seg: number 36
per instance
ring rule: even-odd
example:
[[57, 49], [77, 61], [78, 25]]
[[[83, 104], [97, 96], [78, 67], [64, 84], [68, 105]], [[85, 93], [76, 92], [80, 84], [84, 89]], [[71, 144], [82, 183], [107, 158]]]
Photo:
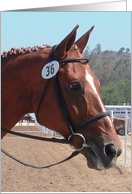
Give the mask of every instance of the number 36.
[[46, 67], [47, 72], [46, 76], [49, 76], [50, 74], [54, 74], [54, 64], [51, 65]]

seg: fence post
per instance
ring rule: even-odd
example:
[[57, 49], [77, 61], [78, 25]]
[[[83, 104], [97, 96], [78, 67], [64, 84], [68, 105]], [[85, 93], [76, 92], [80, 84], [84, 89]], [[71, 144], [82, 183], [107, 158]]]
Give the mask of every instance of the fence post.
[[124, 146], [125, 144], [124, 153], [124, 165], [126, 168], [127, 164], [127, 122], [128, 124], [127, 120], [128, 122], [128, 117], [127, 110], [125, 110], [125, 141]]
[[113, 109], [112, 111], [111, 109], [110, 114], [112, 121], [113, 123], [113, 116], [114, 118], [113, 113]]

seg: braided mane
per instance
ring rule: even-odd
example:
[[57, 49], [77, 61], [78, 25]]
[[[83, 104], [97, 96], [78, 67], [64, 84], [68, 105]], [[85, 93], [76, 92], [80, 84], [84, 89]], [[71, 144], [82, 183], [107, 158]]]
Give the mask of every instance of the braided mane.
[[18, 48], [16, 49], [15, 47], [11, 48], [12, 49], [8, 51], [4, 51], [1, 55], [1, 61], [2, 63], [5, 59], [10, 58], [14, 56], [16, 56], [16, 57], [20, 55], [29, 53], [39, 51], [45, 48], [49, 48], [52, 47], [46, 44], [43, 44], [43, 46], [39, 46], [37, 45], [33, 47], [29, 47], [31, 46], [24, 48], [25, 47]]

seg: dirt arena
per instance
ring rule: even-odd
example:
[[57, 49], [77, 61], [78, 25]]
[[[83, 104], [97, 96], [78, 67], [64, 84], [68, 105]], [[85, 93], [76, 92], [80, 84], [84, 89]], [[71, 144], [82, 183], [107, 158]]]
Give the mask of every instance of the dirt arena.
[[[64, 163], [45, 169], [36, 169], [24, 166], [11, 159], [2, 153], [1, 154], [1, 192], [131, 192], [131, 135], [128, 138], [127, 166], [128, 167], [124, 167], [124, 153], [119, 157], [117, 167], [113, 168], [106, 171], [98, 171], [90, 169], [87, 166], [85, 158], [80, 154], [74, 158]], [[1, 142], [1, 147], [24, 162], [39, 166], [43, 166], [58, 162], [69, 156], [73, 150], [68, 145], [55, 143], [45, 142], [20, 137], [16, 137], [11, 135], [6, 135]], [[16, 126], [13, 130], [26, 130], [30, 131], [39, 130], [38, 127], [29, 126], [23, 127]], [[122, 142], [122, 146], [124, 150], [124, 137], [119, 136]], [[32, 132], [33, 135], [43, 135], [40, 133]]]

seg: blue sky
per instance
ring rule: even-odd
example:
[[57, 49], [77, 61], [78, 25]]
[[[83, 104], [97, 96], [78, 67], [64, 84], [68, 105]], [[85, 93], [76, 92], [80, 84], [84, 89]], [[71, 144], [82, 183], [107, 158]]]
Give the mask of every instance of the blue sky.
[[79, 25], [76, 40], [81, 36], [94, 25], [95, 27], [90, 37], [88, 45], [92, 51], [96, 46], [96, 44], [101, 44], [102, 51], [106, 50], [110, 50], [117, 51], [122, 47], [131, 49], [131, 12], [1, 12], [1, 52], [10, 50], [13, 47], [20, 48], [21, 46], [25, 47], [38, 45], [41, 46], [46, 43], [52, 46], [59, 43], [64, 38], [65, 38], [78, 23]]

